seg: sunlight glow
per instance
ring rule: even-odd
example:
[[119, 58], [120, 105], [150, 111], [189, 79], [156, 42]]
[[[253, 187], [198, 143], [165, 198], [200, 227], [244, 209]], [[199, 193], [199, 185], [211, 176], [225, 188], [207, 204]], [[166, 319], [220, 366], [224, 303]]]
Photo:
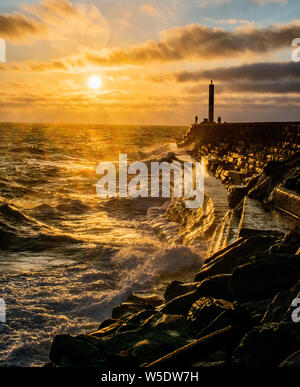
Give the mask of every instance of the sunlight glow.
[[100, 77], [96, 75], [92, 75], [94, 76], [89, 77], [88, 81], [88, 85], [90, 89], [96, 90], [100, 88], [102, 84], [102, 81]]

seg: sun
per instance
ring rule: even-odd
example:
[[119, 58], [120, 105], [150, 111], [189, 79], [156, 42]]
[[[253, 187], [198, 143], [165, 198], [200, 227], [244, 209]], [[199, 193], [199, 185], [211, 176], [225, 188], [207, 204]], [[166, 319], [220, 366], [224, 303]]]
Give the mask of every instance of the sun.
[[90, 89], [96, 90], [100, 88], [102, 84], [102, 80], [99, 76], [95, 75], [91, 76], [90, 76], [88, 80], [88, 85]]

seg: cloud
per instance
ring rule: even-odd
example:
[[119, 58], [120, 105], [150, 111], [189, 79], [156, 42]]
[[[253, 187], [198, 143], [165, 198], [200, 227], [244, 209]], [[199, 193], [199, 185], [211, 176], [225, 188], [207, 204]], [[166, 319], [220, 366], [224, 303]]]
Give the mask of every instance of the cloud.
[[162, 32], [162, 38], [159, 42], [150, 41], [124, 49], [115, 48], [105, 52], [101, 51], [86, 52], [84, 56], [86, 61], [103, 66], [126, 65], [130, 64], [139, 65], [154, 62], [173, 62], [187, 59], [204, 60], [214, 60], [231, 58], [250, 53], [255, 54], [262, 54], [280, 50], [291, 46], [291, 42], [300, 32], [300, 21], [298, 20], [289, 24], [272, 26], [265, 28], [256, 28], [251, 25], [249, 26], [239, 27], [232, 31], [216, 28], [210, 28], [206, 26], [198, 24], [193, 24], [183, 27], [178, 27]]
[[0, 35], [9, 40], [16, 41], [53, 40], [77, 40], [77, 41], [90, 39], [103, 36], [103, 34], [107, 34], [107, 29], [106, 24], [100, 12], [96, 6], [89, 4], [73, 4], [67, 0], [43, 0], [37, 5], [25, 5], [22, 7], [23, 13], [19, 12], [11, 14], [0, 15]]
[[15, 12], [11, 15], [0, 15], [0, 37], [10, 40], [23, 40], [29, 38], [37, 37], [46, 36], [47, 28], [41, 23], [32, 18], [28, 17], [24, 14]]
[[264, 4], [277, 3], [285, 4], [289, 1], [287, 0], [251, 0], [251, 2], [257, 4], [261, 6], [266, 5]]
[[226, 24], [230, 25], [245, 24], [253, 23], [252, 21], [245, 19], [237, 19], [233, 18], [225, 19], [215, 19], [207, 17], [206, 18], [202, 18], [203, 21], [206, 21], [217, 24]]
[[231, 81], [233, 82], [242, 80], [252, 81], [282, 79], [300, 79], [300, 67], [298, 63], [290, 62], [268, 62], [266, 63], [256, 63], [230, 67], [221, 67], [209, 70], [203, 70], [191, 72], [187, 71], [183, 71], [169, 74], [165, 74], [153, 76], [149, 79], [156, 82], [171, 81], [180, 83], [189, 82], [198, 82], [204, 80], [208, 80], [212, 79], [222, 81]]
[[198, 4], [198, 7], [202, 8], [213, 5], [213, 6], [218, 5], [226, 4], [231, 3], [232, 0], [200, 0]]
[[143, 4], [142, 6], [141, 4], [141, 9], [144, 13], [153, 17], [159, 16], [159, 12], [155, 6], [148, 4]]

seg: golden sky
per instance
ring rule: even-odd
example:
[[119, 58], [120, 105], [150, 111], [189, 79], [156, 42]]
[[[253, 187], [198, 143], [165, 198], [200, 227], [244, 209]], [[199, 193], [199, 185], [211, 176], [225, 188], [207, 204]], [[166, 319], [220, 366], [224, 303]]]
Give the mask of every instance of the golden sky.
[[[208, 85], [213, 78], [216, 85], [216, 114], [222, 116], [225, 121], [249, 121], [300, 120], [300, 63], [291, 62], [292, 41], [300, 36], [300, 10], [298, 0], [150, 0], [92, 0], [88, 1], [46, 0], [7, 1], [1, 0], [0, 11], [0, 38], [6, 40], [7, 52], [6, 63], [0, 63], [0, 121], [135, 124], [169, 124], [188, 125], [197, 113], [201, 119], [207, 117]], [[102, 85], [96, 89], [89, 87], [90, 76], [99, 76]]]

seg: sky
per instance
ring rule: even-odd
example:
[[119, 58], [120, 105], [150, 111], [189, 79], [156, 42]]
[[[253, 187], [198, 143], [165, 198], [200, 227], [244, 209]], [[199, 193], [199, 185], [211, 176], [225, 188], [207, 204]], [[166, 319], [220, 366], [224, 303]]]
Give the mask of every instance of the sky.
[[[0, 63], [0, 121], [73, 123], [189, 125], [197, 114], [201, 120], [208, 117], [208, 86], [212, 78], [215, 84], [216, 115], [228, 122], [261, 121], [300, 121], [300, 62], [292, 61], [292, 52], [297, 59], [300, 55], [292, 45], [293, 40], [299, 38], [300, 48], [300, 0], [67, 0], [0, 0], [0, 39], [6, 43], [6, 62]], [[95, 90], [89, 87], [90, 76], [98, 76], [101, 80], [101, 87]]]

